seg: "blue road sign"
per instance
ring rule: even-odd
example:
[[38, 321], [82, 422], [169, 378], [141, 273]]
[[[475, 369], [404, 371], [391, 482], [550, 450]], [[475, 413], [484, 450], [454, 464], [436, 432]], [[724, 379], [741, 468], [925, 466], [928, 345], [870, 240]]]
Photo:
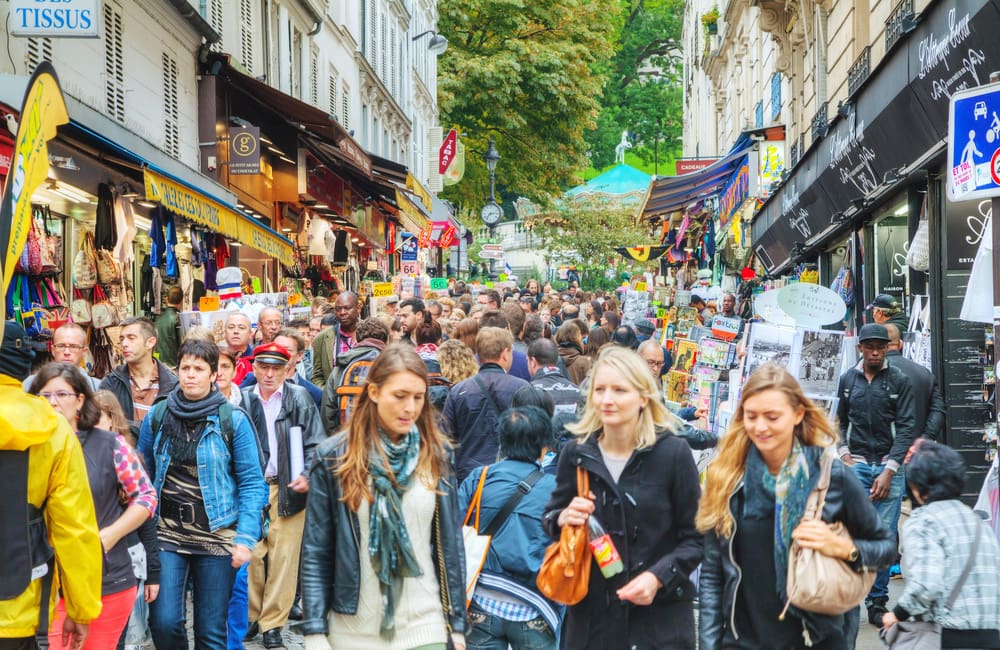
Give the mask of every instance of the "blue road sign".
[[1000, 196], [1000, 83], [992, 83], [956, 93], [951, 96], [949, 118], [948, 155], [948, 198], [953, 201], [986, 198]]

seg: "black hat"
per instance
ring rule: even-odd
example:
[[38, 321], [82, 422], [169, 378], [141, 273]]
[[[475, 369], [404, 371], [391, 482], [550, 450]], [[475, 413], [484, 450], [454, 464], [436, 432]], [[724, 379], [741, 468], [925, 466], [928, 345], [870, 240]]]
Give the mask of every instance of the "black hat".
[[35, 357], [35, 353], [32, 349], [24, 329], [16, 321], [8, 320], [5, 325], [2, 342], [0, 346], [0, 373], [21, 381], [25, 380], [31, 372], [32, 362]]
[[895, 297], [891, 295], [882, 293], [876, 296], [872, 303], [867, 308], [869, 309], [876, 308], [888, 310], [894, 310], [899, 309], [899, 304]]
[[858, 336], [859, 343], [869, 340], [878, 340], [888, 342], [890, 341], [887, 329], [883, 325], [872, 323], [863, 325], [860, 330]]

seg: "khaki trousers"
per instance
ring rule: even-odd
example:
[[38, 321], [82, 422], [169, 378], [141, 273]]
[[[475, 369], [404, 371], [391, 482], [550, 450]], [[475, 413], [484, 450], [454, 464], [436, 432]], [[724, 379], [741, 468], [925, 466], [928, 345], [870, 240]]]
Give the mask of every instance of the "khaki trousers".
[[[305, 510], [289, 517], [272, 516], [266, 537], [256, 544], [248, 571], [249, 621], [257, 622], [262, 632], [283, 627], [294, 602], [299, 566], [299, 561], [305, 514]], [[269, 484], [270, 512], [276, 515], [278, 511], [278, 484]]]

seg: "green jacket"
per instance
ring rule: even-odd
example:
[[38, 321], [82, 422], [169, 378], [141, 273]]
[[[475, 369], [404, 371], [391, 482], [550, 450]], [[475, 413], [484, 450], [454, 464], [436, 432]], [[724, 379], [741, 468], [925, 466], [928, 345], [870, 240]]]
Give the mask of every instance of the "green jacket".
[[167, 306], [156, 321], [157, 339], [156, 352], [160, 362], [174, 370], [178, 363], [177, 355], [181, 341], [179, 311], [175, 307]]

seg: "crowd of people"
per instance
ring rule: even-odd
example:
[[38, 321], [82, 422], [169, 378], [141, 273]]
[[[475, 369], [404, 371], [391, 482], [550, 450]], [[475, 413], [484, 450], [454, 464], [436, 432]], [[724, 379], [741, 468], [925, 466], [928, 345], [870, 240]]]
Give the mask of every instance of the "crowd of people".
[[[226, 650], [258, 637], [266, 648], [284, 648], [282, 633], [292, 621], [309, 649], [479, 650], [581, 648], [854, 648], [861, 607], [818, 613], [788, 603], [790, 556], [804, 548], [837, 560], [859, 574], [880, 572], [866, 600], [870, 624], [889, 629], [915, 619], [940, 623], [945, 648], [1000, 648], [1000, 548], [993, 533], [960, 501], [965, 471], [958, 453], [934, 441], [945, 415], [934, 380], [891, 360], [901, 332], [891, 323], [865, 325], [859, 333], [861, 363], [840, 379], [838, 425], [806, 397], [795, 378], [779, 365], [763, 365], [745, 383], [730, 427], [721, 440], [696, 426], [696, 409], [667, 410], [662, 379], [673, 363], [650, 322], [623, 323], [615, 294], [553, 288], [532, 279], [522, 288], [474, 291], [457, 281], [439, 295], [391, 297], [374, 310], [349, 291], [314, 303], [310, 322], [288, 322], [278, 308], [263, 309], [255, 325], [240, 311], [226, 317], [223, 343], [208, 330], [193, 327], [182, 335], [176, 313], [121, 322], [122, 365], [100, 378], [87, 375], [87, 331], [70, 323], [54, 332], [51, 361], [36, 360], [19, 325], [6, 323], [0, 357], [0, 471], [11, 488], [0, 508], [0, 546], [11, 569], [0, 574], [0, 650], [39, 647], [111, 649], [141, 643], [146, 631], [157, 649], [198, 648]], [[614, 576], [591, 570], [584, 599], [570, 606], [554, 601], [535, 581], [547, 549], [564, 527], [601, 524], [623, 564]], [[477, 532], [492, 537], [477, 581], [467, 583], [463, 528], [474, 509]], [[902, 531], [904, 592], [890, 608], [886, 570], [897, 561], [899, 504], [907, 493], [916, 507]], [[806, 505], [826, 466], [830, 480], [818, 520], [805, 517]], [[691, 450], [717, 447], [716, 456], [701, 478]], [[731, 317], [736, 299], [719, 295], [721, 313]], [[588, 476], [589, 493], [578, 493], [578, 471]]]

